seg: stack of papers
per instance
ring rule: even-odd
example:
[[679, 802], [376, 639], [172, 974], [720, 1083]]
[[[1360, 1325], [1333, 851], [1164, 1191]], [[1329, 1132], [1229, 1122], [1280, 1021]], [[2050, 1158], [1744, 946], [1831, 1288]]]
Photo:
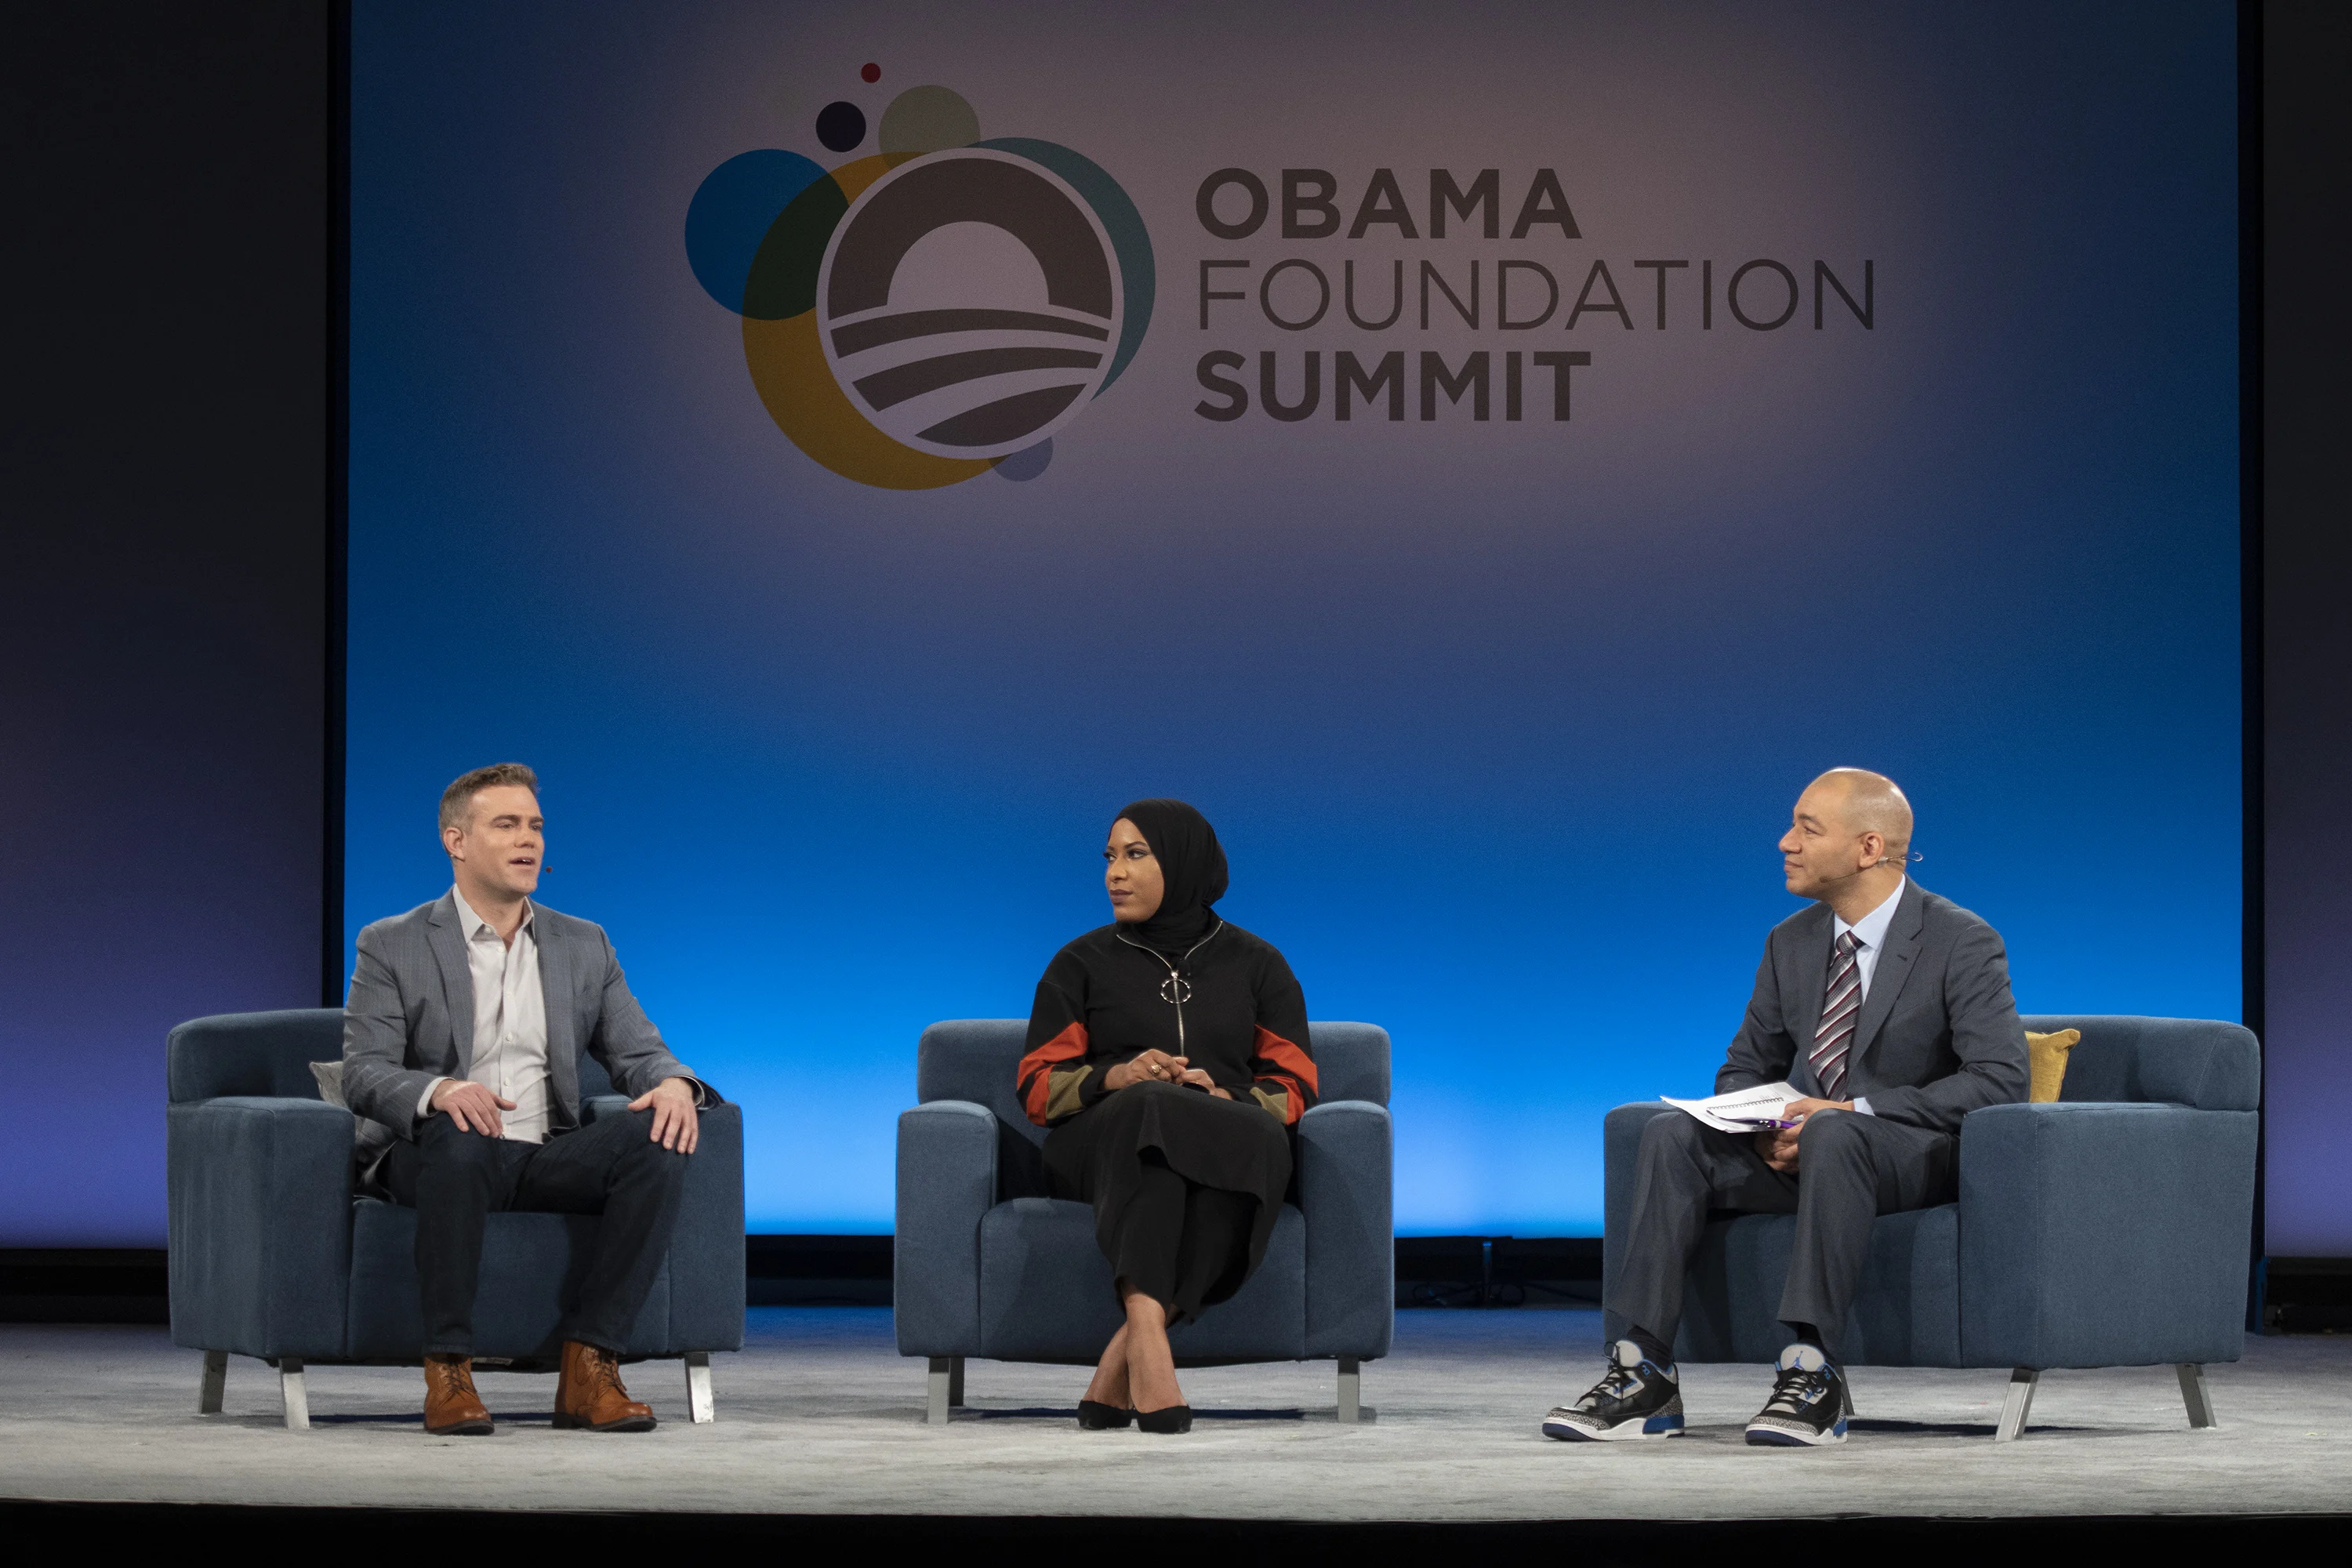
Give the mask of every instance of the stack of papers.
[[1802, 1097], [1786, 1081], [1732, 1091], [1701, 1100], [1682, 1100], [1661, 1096], [1664, 1102], [1682, 1110], [1711, 1128], [1730, 1132], [1747, 1132], [1768, 1127], [1783, 1127], [1790, 1124], [1781, 1116], [1787, 1103]]

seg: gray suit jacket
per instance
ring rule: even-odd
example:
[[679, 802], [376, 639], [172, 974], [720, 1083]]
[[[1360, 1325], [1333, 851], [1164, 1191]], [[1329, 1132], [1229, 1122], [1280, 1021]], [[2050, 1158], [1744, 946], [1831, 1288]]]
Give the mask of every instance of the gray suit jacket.
[[[1849, 1045], [1845, 1099], [1867, 1098], [1872, 1112], [1887, 1120], [1956, 1134], [1966, 1113], [1984, 1106], [2024, 1100], [2030, 1085], [2023, 1028], [2012, 999], [2002, 941], [1987, 921], [1913, 882], [1906, 882]], [[1832, 912], [1818, 902], [1776, 926], [1769, 934], [1750, 1003], [1715, 1084], [1717, 1093], [1786, 1079], [1806, 1096], [1820, 1095], [1807, 1056], [1821, 1016], [1832, 941]]]
[[[371, 1175], [395, 1139], [415, 1137], [417, 1102], [434, 1078], [467, 1076], [472, 1060], [475, 1005], [470, 970], [453, 896], [446, 892], [438, 900], [362, 929], [345, 1009], [343, 1092], [357, 1118], [358, 1159], [362, 1172]], [[694, 1077], [670, 1052], [630, 992], [603, 928], [536, 904], [534, 922], [547, 1027], [552, 1130], [580, 1126], [579, 1058], [583, 1049], [604, 1066], [615, 1087], [634, 1099], [672, 1077]]]

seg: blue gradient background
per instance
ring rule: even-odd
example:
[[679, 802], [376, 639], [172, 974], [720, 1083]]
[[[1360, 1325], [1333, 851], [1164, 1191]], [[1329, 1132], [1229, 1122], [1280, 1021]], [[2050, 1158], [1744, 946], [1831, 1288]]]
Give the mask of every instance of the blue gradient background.
[[[1601, 1113], [1621, 1100], [1703, 1089], [1740, 1012], [1768, 926], [1791, 910], [1771, 847], [1805, 778], [1841, 762], [1892, 772], [1920, 808], [1921, 879], [2003, 931], [2023, 1008], [2238, 1016], [2240, 899], [2234, 16], [2229, 5], [1160, 7], [462, 7], [360, 1], [353, 16], [350, 702], [346, 921], [351, 930], [446, 888], [433, 803], [462, 768], [514, 756], [541, 770], [551, 827], [547, 902], [606, 924], [640, 996], [683, 1057], [746, 1107], [752, 1230], [887, 1230], [895, 1113], [912, 1101], [914, 1038], [935, 1017], [1019, 1015], [1055, 947], [1103, 918], [1097, 851], [1113, 807], [1141, 794], [1186, 796], [1216, 822], [1234, 866], [1226, 914], [1284, 947], [1318, 1017], [1376, 1020], [1396, 1038], [1397, 1222], [1403, 1232], [1597, 1233]], [[1082, 150], [1122, 182], [1152, 229], [1161, 301], [1136, 364], [1058, 440], [1045, 476], [910, 494], [867, 489], [817, 468], [767, 421], [744, 371], [737, 321], [696, 286], [679, 231], [701, 176], [755, 146], [817, 156], [815, 110], [937, 80], [971, 99], [986, 135], [1039, 135]], [[1234, 307], [1198, 331], [1199, 258], [1340, 260], [1547, 255], [1571, 281], [1607, 257], [1641, 329], [1280, 333]], [[1573, 424], [1209, 423], [1192, 414], [1201, 353], [1396, 348], [1587, 348]], [[1200, 177], [1223, 165], [1332, 168], [1350, 205], [1370, 168], [1502, 167], [1507, 218], [1533, 166], [1559, 169], [1583, 242], [1212, 241], [1192, 216]], [[1756, 258], [1877, 268], [1877, 326], [1759, 332], [1652, 328], [1646, 257]]]

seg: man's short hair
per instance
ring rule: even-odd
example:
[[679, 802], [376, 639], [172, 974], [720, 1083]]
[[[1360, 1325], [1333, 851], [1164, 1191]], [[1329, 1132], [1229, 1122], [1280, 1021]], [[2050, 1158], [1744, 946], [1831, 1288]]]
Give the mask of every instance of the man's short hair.
[[439, 826], [444, 833], [452, 826], [463, 827], [467, 824], [474, 797], [484, 789], [506, 785], [520, 785], [537, 794], [540, 784], [532, 768], [519, 763], [502, 763], [468, 771], [451, 783], [442, 795], [439, 810]]

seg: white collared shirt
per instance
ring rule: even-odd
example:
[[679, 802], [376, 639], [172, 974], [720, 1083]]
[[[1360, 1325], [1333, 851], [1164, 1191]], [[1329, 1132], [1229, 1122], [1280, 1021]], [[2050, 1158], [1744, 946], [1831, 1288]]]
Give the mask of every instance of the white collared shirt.
[[[1862, 998], [1866, 1001], [1878, 959], [1884, 947], [1886, 934], [1907, 882], [1907, 876], [1900, 879], [1895, 889], [1882, 903], [1852, 925], [1832, 912], [1832, 943], [1851, 931], [1857, 938], [1856, 957]], [[1856, 1112], [1874, 1115], [1865, 1098], [1858, 1098], [1853, 1103]]]
[[[520, 924], [509, 942], [453, 889], [452, 896], [467, 950], [474, 999], [473, 1040], [468, 1079], [515, 1103], [515, 1110], [501, 1111], [502, 1137], [536, 1145], [547, 1139], [551, 1104], [545, 1006], [531, 904], [526, 900]], [[447, 1078], [438, 1078], [427, 1086], [416, 1110], [420, 1121], [431, 1113], [431, 1096]]]

